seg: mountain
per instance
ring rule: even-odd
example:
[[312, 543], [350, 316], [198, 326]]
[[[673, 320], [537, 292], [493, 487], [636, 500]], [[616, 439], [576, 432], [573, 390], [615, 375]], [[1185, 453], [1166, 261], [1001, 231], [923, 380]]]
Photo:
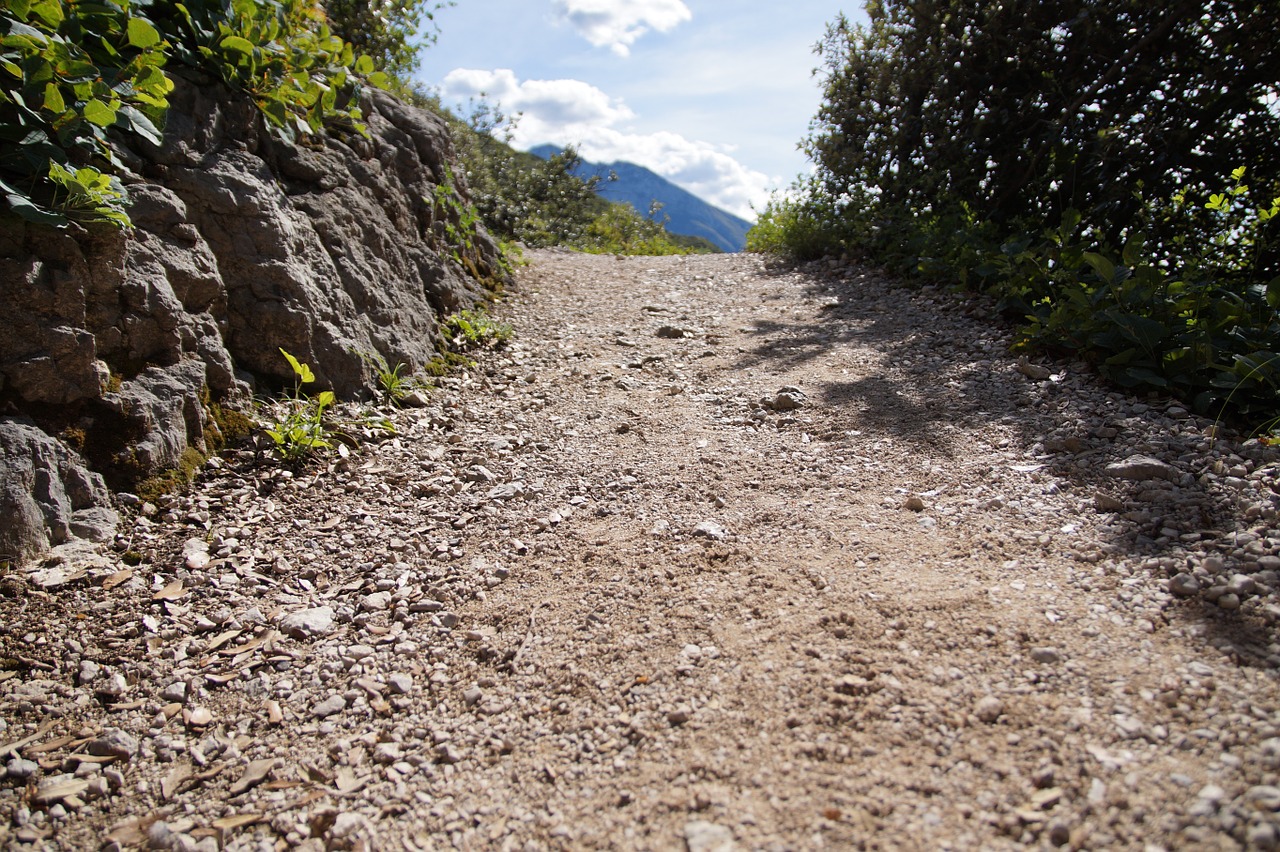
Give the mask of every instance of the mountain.
[[[745, 247], [745, 236], [752, 224], [710, 204], [646, 168], [627, 162], [596, 164], [583, 161], [575, 172], [579, 177], [586, 178], [599, 175], [606, 179], [601, 181], [597, 192], [608, 201], [628, 203], [642, 214], [647, 212], [655, 199], [663, 205], [659, 217], [668, 216], [667, 229], [671, 233], [705, 238], [725, 252], [739, 252]], [[555, 145], [542, 145], [531, 149], [530, 153], [545, 159], [562, 151]], [[610, 172], [617, 175], [617, 181], [607, 181]]]

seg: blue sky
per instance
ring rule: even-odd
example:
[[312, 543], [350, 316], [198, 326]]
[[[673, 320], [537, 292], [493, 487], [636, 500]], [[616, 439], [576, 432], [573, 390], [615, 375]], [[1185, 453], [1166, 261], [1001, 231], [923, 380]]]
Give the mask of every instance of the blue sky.
[[861, 3], [826, 0], [794, 0], [786, 3], [757, 0], [462, 0], [436, 14], [441, 33], [437, 44], [423, 53], [419, 80], [440, 91], [446, 103], [461, 103], [482, 91], [508, 113], [522, 112], [513, 141], [521, 149], [545, 142], [579, 145], [584, 158], [598, 162], [625, 160], [645, 166], [728, 211], [752, 219], [751, 205], [761, 208], [772, 190], [786, 187], [808, 165], [797, 148], [820, 101], [818, 82], [810, 73], [819, 60], [811, 49], [840, 10], [861, 17]]

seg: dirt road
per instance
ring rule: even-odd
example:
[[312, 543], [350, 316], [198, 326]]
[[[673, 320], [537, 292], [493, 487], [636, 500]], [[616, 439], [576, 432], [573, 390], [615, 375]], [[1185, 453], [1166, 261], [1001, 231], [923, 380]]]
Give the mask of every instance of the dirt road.
[[620, 259], [537, 252], [503, 311], [518, 337], [436, 391], [427, 407], [395, 413], [400, 435], [296, 474], [234, 458], [205, 473], [190, 496], [139, 514], [108, 560], [77, 580], [4, 598], [3, 654], [17, 661], [0, 688], [1, 743], [12, 743], [0, 789], [1, 839], [28, 848], [84, 848], [103, 842], [171, 848], [529, 849], [1275, 848], [1280, 840], [1280, 646], [1274, 640], [1280, 572], [1276, 452], [1219, 438], [1175, 403], [1110, 394], [1080, 365], [1018, 362], [982, 303], [894, 287], [872, 271], [840, 268], [774, 269], [755, 256]]

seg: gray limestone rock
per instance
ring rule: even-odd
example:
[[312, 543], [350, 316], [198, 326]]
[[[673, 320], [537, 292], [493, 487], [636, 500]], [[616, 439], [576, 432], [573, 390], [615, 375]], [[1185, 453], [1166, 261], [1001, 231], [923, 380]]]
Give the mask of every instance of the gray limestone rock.
[[[11, 558], [18, 564], [26, 564], [56, 545], [69, 541], [73, 534], [72, 524], [78, 512], [101, 510], [95, 517], [102, 525], [95, 525], [94, 535], [107, 535], [106, 523], [110, 517], [110, 498], [101, 476], [86, 469], [83, 460], [63, 444], [45, 433], [28, 420], [0, 417], [0, 556]], [[89, 517], [81, 514], [82, 521]]]

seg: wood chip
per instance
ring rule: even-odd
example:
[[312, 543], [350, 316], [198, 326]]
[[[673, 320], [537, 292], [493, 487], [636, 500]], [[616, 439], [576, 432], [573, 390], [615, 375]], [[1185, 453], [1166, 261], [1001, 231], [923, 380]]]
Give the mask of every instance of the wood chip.
[[381, 697], [385, 689], [383, 685], [369, 678], [360, 678], [355, 681], [355, 685], [366, 691], [372, 697]]
[[22, 739], [12, 742], [0, 747], [0, 758], [4, 757], [10, 754], [16, 755], [24, 746], [42, 737], [54, 727], [54, 723], [50, 722], [38, 729], [36, 733]]
[[29, 756], [41, 754], [65, 747], [75, 741], [74, 737], [67, 735], [57, 737], [42, 744], [23, 749], [24, 755]]
[[298, 765], [302, 774], [308, 779], [313, 782], [327, 785], [332, 784], [334, 780], [334, 776], [326, 770], [319, 767], [311, 763], [305, 762]]
[[109, 710], [115, 712], [139, 709], [146, 704], [146, 700], [138, 700], [131, 702], [110, 705]]
[[231, 640], [243, 633], [243, 629], [233, 629], [225, 631], [212, 639], [204, 651], [207, 653], [212, 653], [224, 645]]
[[246, 768], [241, 778], [232, 785], [228, 794], [233, 797], [240, 795], [265, 780], [275, 765], [275, 758], [270, 758], [252, 761]]
[[133, 819], [113, 825], [105, 839], [126, 847], [144, 847], [148, 841], [147, 832], [151, 825], [167, 816], [168, 808], [161, 812], [152, 814], [145, 817]]
[[192, 778], [192, 767], [185, 762], [176, 766], [161, 782], [161, 788], [162, 798], [167, 801], [173, 797], [184, 783]]
[[264, 821], [265, 817], [260, 814], [248, 813], [250, 814], [241, 814], [224, 817], [213, 822], [212, 826], [220, 831], [230, 831]]
[[73, 779], [64, 781], [52, 781], [39, 785], [31, 800], [37, 804], [52, 804], [71, 797], [75, 797], [87, 790], [90, 782], [86, 779]]
[[103, 590], [109, 590], [116, 587], [130, 579], [134, 576], [134, 572], [132, 568], [127, 568], [116, 572], [105, 579], [102, 585]]
[[347, 795], [358, 791], [364, 787], [369, 781], [369, 777], [356, 778], [353, 771], [348, 767], [340, 767], [337, 771], [335, 782], [335, 786], [338, 792], [343, 795]]
[[225, 685], [225, 684], [241, 678], [241, 672], [237, 671], [233, 672], [215, 673], [206, 674], [204, 679], [216, 685]]
[[277, 700], [268, 700], [265, 704], [268, 716], [269, 724], [276, 725], [281, 724], [283, 720], [283, 715], [281, 706]]
[[0, 672], [0, 683], [4, 682], [13, 677], [17, 676], [19, 672], [15, 670], [5, 670]]
[[179, 579], [172, 582], [160, 590], [154, 593], [153, 600], [168, 601], [176, 600], [186, 595], [187, 591], [182, 580]]

